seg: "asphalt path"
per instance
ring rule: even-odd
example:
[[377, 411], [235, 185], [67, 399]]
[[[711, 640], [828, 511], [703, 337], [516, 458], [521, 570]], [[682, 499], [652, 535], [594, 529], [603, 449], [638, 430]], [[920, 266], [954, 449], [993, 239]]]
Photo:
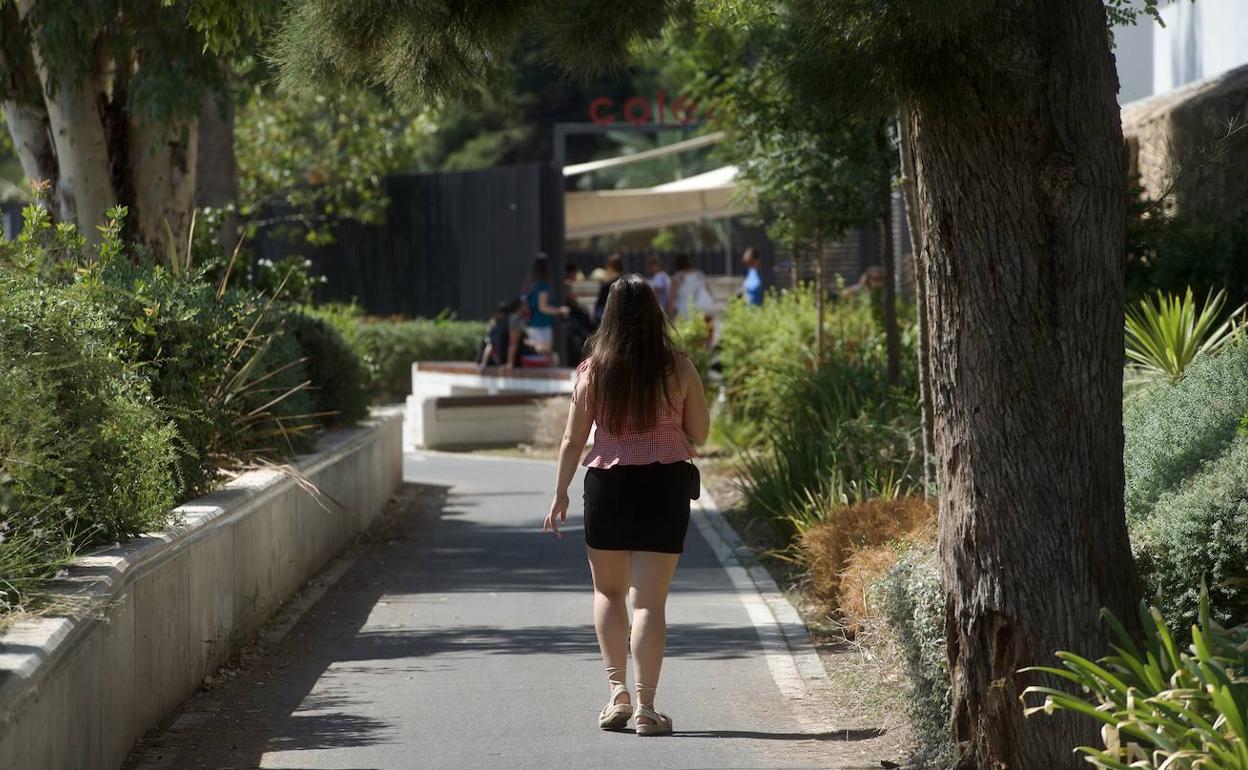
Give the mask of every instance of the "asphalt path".
[[879, 768], [872, 747], [876, 731], [838, 724], [822, 699], [783, 695], [741, 596], [706, 539], [692, 526], [669, 602], [667, 651], [657, 706], [674, 718], [674, 736], [641, 738], [630, 732], [603, 732], [595, 723], [608, 691], [591, 621], [591, 592], [580, 518], [580, 473], [571, 491], [572, 509], [562, 541], [539, 532], [553, 483], [553, 463], [412, 452], [405, 457], [405, 480], [424, 489], [430, 509], [411, 537], [373, 544], [298, 620], [255, 669], [191, 701], [133, 756], [127, 766], [139, 770], [245, 769], [405, 770], [663, 768], [730, 770], [736, 768]]

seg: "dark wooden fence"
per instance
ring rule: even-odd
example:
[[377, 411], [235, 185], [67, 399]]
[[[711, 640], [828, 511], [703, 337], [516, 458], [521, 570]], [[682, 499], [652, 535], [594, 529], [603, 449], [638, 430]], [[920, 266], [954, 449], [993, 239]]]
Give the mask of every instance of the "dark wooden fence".
[[346, 221], [335, 230], [335, 243], [314, 248], [263, 233], [251, 244], [257, 258], [279, 259], [297, 253], [313, 261], [313, 271], [328, 280], [317, 289], [317, 301], [358, 301], [369, 313], [430, 316], [449, 311], [463, 318], [486, 318], [500, 300], [518, 295], [538, 251], [551, 255], [557, 269], [562, 237], [562, 208], [556, 203], [561, 177], [547, 164], [527, 164], [476, 171], [393, 176], [386, 179], [385, 188], [390, 203], [384, 224], [373, 226]]

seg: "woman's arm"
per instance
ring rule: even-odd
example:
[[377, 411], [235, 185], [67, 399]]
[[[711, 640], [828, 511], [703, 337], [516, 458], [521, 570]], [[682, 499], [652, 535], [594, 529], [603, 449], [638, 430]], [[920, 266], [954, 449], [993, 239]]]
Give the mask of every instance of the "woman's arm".
[[679, 359], [679, 374], [684, 395], [684, 408], [682, 426], [684, 433], [694, 444], [699, 445], [705, 442], [709, 434], [710, 420], [709, 410], [700, 374], [688, 356], [681, 355]]
[[575, 473], [591, 429], [593, 424], [592, 412], [589, 408], [586, 378], [581, 377], [577, 384], [572, 402], [569, 406], [568, 418], [560, 448], [555, 491], [550, 510], [543, 523], [542, 532], [549, 530], [562, 539], [562, 534], [559, 529], [559, 523], [566, 522], [569, 501], [567, 490]]
[[538, 294], [538, 307], [539, 311], [548, 315], [568, 315], [571, 310], [567, 306], [559, 307], [550, 304], [549, 299], [549, 292], [543, 291]]

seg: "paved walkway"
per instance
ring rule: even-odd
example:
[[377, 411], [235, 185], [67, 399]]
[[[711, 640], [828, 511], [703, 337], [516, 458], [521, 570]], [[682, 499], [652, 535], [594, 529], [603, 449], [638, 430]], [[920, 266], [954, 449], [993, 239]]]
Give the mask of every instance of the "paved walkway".
[[633, 733], [606, 733], [596, 729], [596, 715], [607, 695], [594, 634], [579, 514], [579, 480], [571, 491], [573, 510], [563, 542], [537, 531], [549, 500], [552, 463], [414, 453], [406, 458], [406, 481], [434, 487], [445, 499], [409, 539], [373, 546], [293, 627], [263, 664], [191, 701], [170, 729], [132, 757], [132, 768], [233, 768], [379, 770], [696, 768], [879, 768], [873, 731], [826, 723], [827, 707], [816, 694], [797, 699], [783, 697], [770, 672], [757, 632], [727, 573], [693, 526], [670, 601], [668, 650], [658, 702], [675, 719], [676, 736], [639, 740]]

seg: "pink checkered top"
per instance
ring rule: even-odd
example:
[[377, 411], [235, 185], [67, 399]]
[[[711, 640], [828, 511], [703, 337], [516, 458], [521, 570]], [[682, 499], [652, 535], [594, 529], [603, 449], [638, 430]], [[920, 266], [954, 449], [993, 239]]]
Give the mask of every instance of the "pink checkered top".
[[[671, 404], [666, 400], [660, 401], [658, 418], [654, 427], [648, 430], [636, 430], [626, 426], [621, 433], [610, 433], [597, 419], [593, 446], [583, 464], [587, 467], [606, 469], [619, 465], [647, 465], [655, 462], [670, 463], [685, 461], [697, 455], [683, 432], [683, 398], [678, 389], [671, 394]], [[589, 358], [577, 367], [577, 385], [585, 377], [591, 363]], [[573, 401], [577, 402], [577, 392], [574, 388]], [[591, 397], [587, 389], [584, 396], [588, 401]], [[588, 407], [597, 414], [592, 402]]]

